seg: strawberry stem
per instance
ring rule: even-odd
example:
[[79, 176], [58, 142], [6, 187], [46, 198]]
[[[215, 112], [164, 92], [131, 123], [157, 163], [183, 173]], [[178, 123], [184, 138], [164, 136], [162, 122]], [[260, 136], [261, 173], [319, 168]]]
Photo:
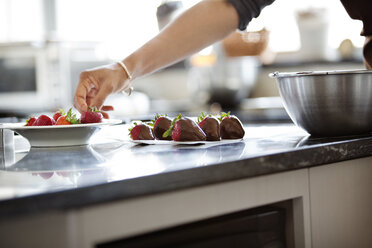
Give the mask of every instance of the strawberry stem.
[[203, 112], [200, 112], [202, 113], [198, 116], [197, 120], [197, 124], [199, 124], [202, 120], [203, 122], [204, 118], [208, 117], [206, 116], [211, 117], [212, 115], [211, 114], [207, 114]]
[[224, 119], [226, 117], [230, 116], [230, 112], [231, 114], [230, 110], [228, 113], [223, 112], [221, 113], [219, 118], [218, 118], [221, 122], [223, 118]]
[[171, 135], [174, 128], [176, 122], [182, 118], [183, 116], [182, 114], [178, 114], [180, 115], [176, 115], [178, 116], [174, 118], [168, 130], [163, 133], [163, 138], [166, 138], [170, 136]]
[[100, 110], [95, 106], [93, 107], [89, 106], [88, 109], [89, 107], [89, 111], [94, 112], [100, 112]]

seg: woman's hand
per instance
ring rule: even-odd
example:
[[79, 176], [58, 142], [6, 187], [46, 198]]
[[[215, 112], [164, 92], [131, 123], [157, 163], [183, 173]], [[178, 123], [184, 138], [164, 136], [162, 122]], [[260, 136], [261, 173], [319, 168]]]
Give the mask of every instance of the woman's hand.
[[92, 69], [84, 71], [80, 74], [79, 82], [75, 92], [74, 99], [74, 107], [81, 113], [87, 111], [89, 106], [92, 107], [96, 106], [102, 112], [104, 119], [109, 117], [105, 111], [113, 110], [113, 106], [103, 106], [104, 102], [110, 94], [118, 92], [123, 91], [129, 88], [130, 83], [127, 75], [121, 66], [115, 63]]

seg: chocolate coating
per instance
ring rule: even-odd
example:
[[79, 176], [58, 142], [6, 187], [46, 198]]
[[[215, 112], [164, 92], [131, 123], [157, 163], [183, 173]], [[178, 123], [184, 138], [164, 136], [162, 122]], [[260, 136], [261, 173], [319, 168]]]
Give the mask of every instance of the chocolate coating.
[[183, 117], [175, 123], [175, 128], [172, 133], [172, 137], [174, 140], [181, 141], [204, 141], [206, 140], [206, 136], [202, 129], [191, 119], [187, 117]]
[[227, 118], [225, 118], [221, 121], [220, 126], [220, 130], [221, 138], [224, 139], [240, 139], [244, 137], [245, 133], [242, 124], [239, 119], [235, 116], [232, 115]]
[[214, 117], [208, 117], [199, 123], [199, 125], [206, 135], [206, 140], [209, 141], [220, 141], [220, 124], [218, 120]]
[[154, 140], [153, 131], [152, 133], [152, 128], [149, 126], [144, 124], [140, 124], [140, 134], [138, 139], [141, 140]]
[[161, 117], [155, 122], [153, 130], [155, 138], [159, 140], [172, 140], [172, 138], [173, 137], [169, 136], [166, 138], [163, 137], [163, 133], [169, 129], [172, 122], [172, 121], [170, 118], [166, 117]]

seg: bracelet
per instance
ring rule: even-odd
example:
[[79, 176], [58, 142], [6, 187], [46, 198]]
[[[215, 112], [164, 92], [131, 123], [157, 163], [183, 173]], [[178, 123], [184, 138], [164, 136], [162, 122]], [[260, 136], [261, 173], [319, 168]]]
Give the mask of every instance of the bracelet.
[[127, 75], [129, 80], [133, 79], [132, 78], [132, 77], [127, 68], [125, 64], [121, 61], [117, 61], [117, 62], [124, 70]]

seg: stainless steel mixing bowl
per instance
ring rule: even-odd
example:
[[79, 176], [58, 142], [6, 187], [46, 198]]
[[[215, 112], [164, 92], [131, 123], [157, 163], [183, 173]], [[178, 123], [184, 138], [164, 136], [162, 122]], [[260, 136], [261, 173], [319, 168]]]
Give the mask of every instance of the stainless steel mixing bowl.
[[276, 78], [280, 94], [287, 112], [295, 124], [314, 136], [336, 136], [366, 134], [372, 132], [372, 70], [351, 70], [347, 71], [328, 71], [308, 72], [282, 73], [276, 72], [269, 75]]

